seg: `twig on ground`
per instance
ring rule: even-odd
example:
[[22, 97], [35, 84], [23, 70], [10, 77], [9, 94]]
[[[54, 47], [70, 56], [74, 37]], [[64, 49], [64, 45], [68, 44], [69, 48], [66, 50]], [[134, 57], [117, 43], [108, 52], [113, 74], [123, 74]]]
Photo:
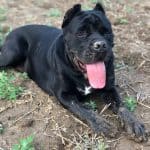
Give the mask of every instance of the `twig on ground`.
[[111, 103], [108, 104], [107, 103], [101, 111], [100, 114], [101, 116], [104, 112], [105, 111], [108, 109], [111, 104]]
[[135, 90], [136, 89], [131, 86], [132, 85], [127, 84], [127, 86], [135, 93], [139, 93]]
[[124, 137], [122, 136], [116, 139], [106, 141], [109, 143], [110, 143], [118, 141]]
[[84, 141], [83, 137], [76, 131], [75, 132], [79, 138], [83, 141]]
[[88, 127], [88, 125], [87, 125], [77, 118], [72, 115], [71, 116], [72, 118], [79, 123], [85, 126], [86, 127]]
[[13, 108], [13, 104], [10, 104], [10, 102], [7, 106], [3, 107], [0, 108], [0, 114], [5, 111], [9, 109], [9, 108]]
[[149, 60], [144, 54], [143, 52], [141, 55], [144, 60], [150, 62], [150, 58]]
[[139, 70], [146, 62], [144, 59], [140, 64], [139, 66], [138, 64], [137, 70]]
[[150, 106], [146, 105], [143, 103], [138, 101], [138, 104], [147, 108], [150, 109]]
[[62, 128], [60, 127], [59, 127], [58, 123], [53, 119], [54, 123], [55, 121], [55, 127], [57, 128], [53, 129], [59, 133], [55, 133], [56, 135], [60, 137], [63, 144], [64, 146], [65, 144], [64, 138], [65, 139], [62, 134], [60, 129]]
[[[61, 138], [64, 138], [62, 139], [73, 144], [76, 144], [73, 142], [69, 139], [65, 137], [63, 137], [63, 136], [56, 133], [54, 133], [55, 135]], [[53, 136], [44, 132], [43, 135], [50, 137], [54, 137]]]
[[[60, 127], [59, 127], [58, 123], [53, 119], [51, 119], [55, 122], [55, 126], [56, 128], [55, 129], [51, 129], [51, 131], [55, 131], [57, 132], [53, 132], [56, 136], [60, 137], [63, 145], [65, 145], [65, 141], [69, 142], [73, 144], [76, 144], [74, 143], [69, 139], [63, 136], [60, 129], [62, 128]], [[44, 132], [43, 134], [46, 136], [50, 137], [54, 137], [53, 136]]]
[[38, 107], [35, 107], [35, 108], [28, 112], [24, 114], [17, 119], [11, 124], [8, 126], [10, 127], [15, 124], [19, 121], [21, 120], [28, 115], [36, 110]]

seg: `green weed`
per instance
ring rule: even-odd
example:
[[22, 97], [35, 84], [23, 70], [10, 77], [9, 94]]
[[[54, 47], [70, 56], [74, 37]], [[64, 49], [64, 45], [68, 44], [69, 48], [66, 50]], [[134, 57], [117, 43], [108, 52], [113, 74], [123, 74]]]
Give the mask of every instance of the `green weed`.
[[90, 0], [91, 3], [97, 3], [97, 0]]
[[[104, 142], [99, 140], [97, 144], [97, 150], [106, 150], [108, 147]], [[96, 149], [95, 148], [95, 150], [96, 150]]]
[[117, 3], [123, 4], [124, 2], [124, 0], [116, 0]]
[[90, 2], [95, 4], [101, 1], [102, 0], [90, 0]]
[[85, 105], [89, 107], [93, 110], [96, 111], [97, 110], [97, 106], [95, 102], [95, 101], [90, 100], [90, 101], [85, 103]]
[[[125, 66], [124, 62], [120, 61], [114, 63], [116, 64], [113, 66], [115, 66], [115, 70], [118, 70], [124, 67], [125, 67]], [[116, 51], [118, 51], [117, 49]]]
[[51, 27], [52, 25], [52, 23], [50, 22], [46, 24], [48, 25], [47, 26]]
[[25, 80], [29, 79], [29, 78], [26, 72], [22, 73], [19, 73], [18, 71], [19, 77], [20, 77]]
[[0, 21], [5, 21], [7, 17], [6, 12], [7, 14], [7, 9], [6, 9], [2, 7], [0, 7]]
[[82, 6], [83, 10], [92, 10], [93, 8], [87, 5], [84, 5]]
[[130, 22], [125, 18], [117, 18], [116, 23], [114, 24], [119, 24], [123, 25], [124, 24], [128, 24]]
[[126, 97], [124, 103], [127, 108], [132, 112], [135, 111], [135, 110], [137, 106], [137, 100], [136, 102], [135, 98], [131, 97]]
[[7, 72], [3, 71], [1, 72], [0, 73], [0, 99], [12, 100], [16, 100], [19, 95], [23, 92], [23, 88], [19, 86], [14, 85], [12, 81], [15, 79], [14, 75], [12, 74], [8, 74]]
[[105, 150], [109, 147], [108, 146], [104, 141], [103, 139], [97, 139], [94, 137], [90, 137], [86, 134], [84, 135], [80, 135], [79, 140], [78, 138], [79, 142], [79, 143], [77, 142], [74, 148], [74, 150], [89, 150], [87, 149], [96, 150]]
[[60, 17], [62, 13], [61, 12], [59, 9], [55, 8], [52, 8], [48, 11], [47, 16], [50, 17]]
[[126, 5], [125, 10], [127, 13], [133, 13], [134, 12], [134, 8], [127, 6]]
[[104, 5], [107, 3], [106, 0], [90, 0], [90, 2], [94, 4], [99, 3], [103, 4]]
[[3, 134], [4, 130], [4, 127], [1, 121], [0, 124], [0, 134]]
[[12, 148], [12, 150], [35, 150], [34, 145], [33, 147], [33, 143], [34, 137], [33, 136], [29, 136], [24, 139], [21, 139], [19, 142], [19, 144], [15, 144]]

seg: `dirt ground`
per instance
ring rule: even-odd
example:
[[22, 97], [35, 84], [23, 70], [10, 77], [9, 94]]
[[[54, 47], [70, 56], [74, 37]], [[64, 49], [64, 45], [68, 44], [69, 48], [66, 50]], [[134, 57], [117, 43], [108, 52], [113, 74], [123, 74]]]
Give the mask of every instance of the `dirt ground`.
[[[34, 144], [37, 150], [104, 150], [97, 147], [100, 142], [104, 142], [107, 148], [105, 149], [118, 150], [150, 150], [150, 142], [140, 144], [128, 139], [123, 130], [118, 137], [113, 139], [109, 139], [93, 134], [89, 127], [74, 116], [59, 104], [54, 97], [50, 97], [39, 89], [36, 84], [29, 79], [18, 80], [25, 89], [24, 93], [14, 102], [0, 100], [0, 120], [6, 128], [4, 134], [0, 135], [0, 150], [8, 150], [22, 138], [26, 137], [32, 134], [35, 136], [34, 140]], [[115, 35], [115, 45], [114, 49], [116, 60], [116, 83], [123, 99], [127, 96], [134, 96], [138, 102], [138, 106], [135, 113], [138, 118], [143, 121], [148, 130], [150, 127], [150, 48], [150, 0], [139, 1], [141, 0], [103, 0], [107, 14], [111, 21]], [[92, 0], [54, 0], [56, 1], [48, 0], [0, 0], [0, 7], [3, 7], [7, 9], [7, 19], [0, 23], [3, 26], [9, 26], [13, 28], [26, 24], [47, 24], [59, 27], [61, 26], [63, 16], [66, 10], [76, 3], [82, 3], [85, 8], [93, 6]], [[106, 111], [102, 115], [110, 120], [111, 120], [119, 127], [116, 121], [118, 117]], [[57, 17], [50, 17], [49, 12], [50, 8], [56, 8], [61, 11], [61, 15]]]

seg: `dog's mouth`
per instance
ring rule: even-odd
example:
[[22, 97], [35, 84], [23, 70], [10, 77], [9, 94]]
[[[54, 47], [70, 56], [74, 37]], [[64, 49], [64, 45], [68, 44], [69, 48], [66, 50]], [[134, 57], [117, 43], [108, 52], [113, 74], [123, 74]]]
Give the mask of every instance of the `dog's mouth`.
[[89, 83], [91, 86], [92, 87], [96, 89], [99, 89], [104, 88], [106, 81], [106, 71], [104, 61], [100, 61], [88, 64], [84, 63], [80, 60], [76, 58], [75, 63], [77, 67], [82, 73], [86, 74], [88, 79]]
[[81, 72], [86, 73], [86, 66], [83, 62], [78, 59], [77, 58], [75, 63], [78, 68]]

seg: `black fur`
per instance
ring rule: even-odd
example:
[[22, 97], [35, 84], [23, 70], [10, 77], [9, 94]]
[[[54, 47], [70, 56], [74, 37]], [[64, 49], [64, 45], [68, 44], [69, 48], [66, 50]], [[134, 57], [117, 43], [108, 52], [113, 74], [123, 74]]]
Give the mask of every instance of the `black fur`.
[[[113, 44], [113, 34], [110, 22], [109, 21], [101, 4], [97, 4], [93, 10], [85, 11], [81, 10], [81, 5], [77, 4], [67, 11], [64, 18], [62, 26], [62, 30], [57, 28], [40, 25], [29, 25], [18, 28], [12, 31], [7, 37], [1, 49], [0, 58], [0, 67], [17, 66], [23, 66], [24, 71], [28, 73], [29, 77], [35, 81], [42, 89], [50, 95], [54, 95], [58, 99], [61, 104], [76, 115], [81, 119], [86, 121], [97, 134], [102, 133], [108, 136], [112, 136], [116, 134], [117, 130], [104, 119], [94, 111], [87, 108], [82, 104], [83, 95], [82, 90], [78, 90], [78, 88], [83, 89], [85, 85], [89, 85], [87, 78], [85, 76], [85, 72], [80, 68], [76, 62], [79, 61], [86, 64], [94, 63], [98, 61], [104, 61], [106, 68], [106, 86], [102, 89], [98, 90], [92, 89], [93, 92], [99, 92], [103, 97], [105, 103], [111, 103], [111, 108], [120, 118], [124, 124], [125, 129], [128, 131], [141, 141], [147, 141], [147, 135], [144, 128], [144, 125], [137, 120], [123, 105], [120, 99], [118, 92], [116, 91], [115, 82], [114, 67], [113, 62], [114, 58], [112, 50]], [[93, 42], [98, 41], [104, 42], [103, 46], [95, 50], [93, 47]]]

